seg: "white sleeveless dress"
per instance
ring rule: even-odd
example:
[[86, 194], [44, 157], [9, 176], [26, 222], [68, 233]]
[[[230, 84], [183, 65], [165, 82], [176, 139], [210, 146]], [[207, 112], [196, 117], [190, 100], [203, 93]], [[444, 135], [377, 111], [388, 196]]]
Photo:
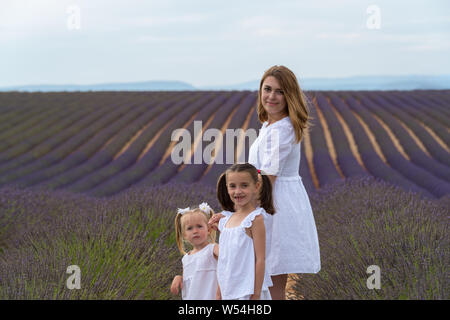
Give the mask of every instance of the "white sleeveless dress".
[[[256, 216], [263, 215], [266, 232], [266, 262], [270, 250], [270, 238], [272, 221], [272, 216], [268, 214], [263, 208], [258, 207], [246, 217], [245, 217], [239, 226], [230, 228], [226, 227], [226, 225], [233, 212], [227, 211], [221, 211], [224, 216], [219, 222], [218, 228], [220, 232], [219, 245], [219, 256], [217, 270], [217, 276], [223, 300], [229, 300], [233, 299], [244, 300], [248, 300], [254, 292], [255, 264], [255, 256], [253, 243], [253, 239], [248, 236], [245, 229], [251, 227], [252, 223]], [[269, 273], [266, 263], [265, 274], [260, 297], [261, 300], [271, 300], [269, 287], [273, 285]]]
[[217, 268], [217, 261], [213, 255], [214, 243], [210, 243], [202, 249], [194, 254], [185, 254], [182, 259], [183, 271], [183, 277], [182, 300], [216, 300], [217, 284], [217, 278], [216, 274]]
[[320, 269], [320, 252], [317, 231], [312, 210], [308, 196], [299, 174], [301, 152], [300, 143], [295, 143], [295, 133], [289, 116], [275, 122], [268, 126], [268, 121], [264, 122], [257, 138], [251, 146], [249, 152], [249, 163], [268, 174], [277, 176], [273, 188], [273, 193], [275, 212], [273, 219], [271, 250], [268, 261], [270, 268], [270, 275], [275, 275], [293, 273], [317, 273]]

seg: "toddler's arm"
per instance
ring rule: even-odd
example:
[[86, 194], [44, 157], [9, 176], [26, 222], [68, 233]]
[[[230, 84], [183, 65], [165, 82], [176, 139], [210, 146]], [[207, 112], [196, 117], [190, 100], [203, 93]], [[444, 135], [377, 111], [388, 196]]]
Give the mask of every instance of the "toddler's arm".
[[219, 246], [217, 243], [214, 245], [213, 254], [215, 259], [217, 260], [219, 255]]
[[180, 275], [176, 275], [173, 280], [171, 286], [170, 290], [172, 294], [177, 295], [179, 294], [179, 290], [182, 289], [183, 285], [183, 277]]

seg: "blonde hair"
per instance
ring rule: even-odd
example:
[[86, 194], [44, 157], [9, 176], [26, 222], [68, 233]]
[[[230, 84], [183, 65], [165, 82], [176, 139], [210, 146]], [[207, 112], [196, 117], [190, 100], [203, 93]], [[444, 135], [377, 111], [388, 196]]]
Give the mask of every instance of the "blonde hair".
[[275, 65], [268, 69], [264, 74], [261, 80], [258, 94], [257, 111], [260, 122], [262, 123], [268, 120], [268, 115], [262, 104], [261, 94], [262, 96], [262, 86], [266, 78], [270, 76], [275, 77], [278, 81], [284, 94], [287, 106], [287, 111], [293, 126], [296, 138], [296, 143], [298, 143], [302, 140], [305, 129], [310, 126], [309, 119], [310, 121], [310, 114], [308, 104], [308, 99], [307, 97], [300, 88], [296, 76], [291, 70], [284, 66], [279, 66]]
[[[201, 214], [205, 217], [205, 221], [208, 228], [208, 222], [214, 213], [214, 211], [211, 207], [209, 214], [205, 212], [199, 208], [195, 208], [186, 212], [182, 214], [178, 212], [175, 218], [175, 231], [177, 247], [182, 255], [186, 254], [185, 245], [186, 241], [184, 238], [184, 222], [186, 217], [195, 214]], [[210, 227], [210, 233], [208, 236], [208, 242], [213, 243], [215, 242], [216, 235], [216, 231]]]

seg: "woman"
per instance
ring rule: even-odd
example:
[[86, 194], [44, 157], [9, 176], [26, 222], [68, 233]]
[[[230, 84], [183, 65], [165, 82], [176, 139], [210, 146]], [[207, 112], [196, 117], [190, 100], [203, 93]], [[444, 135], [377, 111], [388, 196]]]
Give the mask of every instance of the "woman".
[[309, 199], [299, 174], [301, 149], [300, 144], [304, 131], [307, 127], [309, 113], [306, 97], [300, 88], [294, 73], [284, 66], [273, 66], [263, 74], [260, 84], [257, 107], [258, 116], [262, 126], [258, 137], [250, 147], [249, 156], [249, 162], [268, 176], [272, 183], [275, 212], [273, 216], [272, 239], [271, 251], [268, 258], [269, 272], [272, 278], [273, 286], [269, 289], [273, 300], [284, 300], [288, 273], [317, 273], [320, 269], [320, 254], [316, 227]]

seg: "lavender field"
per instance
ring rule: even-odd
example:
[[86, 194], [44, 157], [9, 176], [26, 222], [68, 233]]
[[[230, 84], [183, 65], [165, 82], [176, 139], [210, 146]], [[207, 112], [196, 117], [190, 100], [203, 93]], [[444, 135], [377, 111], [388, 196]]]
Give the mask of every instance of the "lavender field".
[[[173, 276], [181, 272], [180, 256], [176, 246], [172, 223], [177, 207], [208, 202], [215, 210], [219, 209], [214, 188], [199, 183], [186, 185], [169, 183], [164, 185], [149, 187], [135, 187], [109, 198], [96, 198], [79, 194], [33, 188], [24, 190], [11, 187], [0, 188], [0, 299], [180, 299], [169, 294], [169, 287]], [[423, 199], [419, 196], [370, 177], [349, 179], [329, 185], [317, 192], [311, 193], [311, 202], [315, 215], [321, 249], [322, 269], [317, 275], [292, 276], [291, 289], [288, 295], [289, 299], [449, 299], [449, 291], [447, 272], [449, 239], [447, 234], [449, 197], [438, 200]], [[69, 290], [66, 285], [68, 265], [78, 265], [81, 270], [81, 288]], [[381, 289], [368, 289], [366, 269], [371, 265], [378, 265], [381, 270]]]
[[[183, 92], [90, 92], [34, 93], [0, 92], [0, 299], [173, 299], [168, 290], [172, 277], [181, 271], [180, 257], [174, 241], [173, 220], [177, 207], [195, 206], [206, 200], [216, 211], [220, 209], [215, 196], [215, 182], [227, 164], [175, 164], [169, 157], [176, 143], [171, 140], [172, 131], [185, 127], [194, 137], [194, 121], [202, 121], [203, 130], [215, 128], [224, 133], [226, 129], [259, 129], [255, 106], [257, 93], [250, 91], [187, 91]], [[450, 159], [449, 154], [450, 90], [416, 91], [328, 91], [306, 92], [311, 102], [312, 126], [302, 142], [302, 157], [299, 173], [310, 196], [318, 230], [321, 251], [322, 269], [317, 275], [292, 276], [290, 299], [448, 299], [449, 286], [446, 274], [449, 240], [447, 235], [450, 198]], [[371, 290], [366, 287], [366, 268], [377, 264], [381, 270], [381, 289]], [[66, 286], [68, 265], [78, 265], [81, 270], [81, 289], [69, 290]], [[249, 145], [241, 143], [231, 156], [235, 159], [243, 152], [248, 159]], [[214, 153], [226, 155], [226, 150], [219, 143]], [[191, 161], [198, 145], [192, 140]]]
[[[260, 129], [255, 108], [257, 93], [252, 91], [188, 91], [184, 92], [86, 92], [32, 93], [0, 92], [0, 186], [14, 185], [20, 188], [39, 186], [51, 190], [62, 190], [100, 197], [114, 195], [132, 186], [146, 186], [163, 184], [168, 182], [201, 183], [213, 186], [226, 164], [194, 164], [194, 149], [202, 147], [194, 142], [194, 121], [201, 121], [203, 132], [212, 128], [220, 130], [226, 139], [225, 129]], [[308, 191], [314, 191], [330, 183], [358, 176], [372, 176], [410, 191], [421, 193], [425, 197], [438, 199], [450, 193], [449, 127], [450, 123], [450, 90], [418, 91], [328, 91], [306, 92], [311, 101], [312, 127], [302, 143], [302, 159], [299, 172]], [[171, 133], [180, 128], [188, 130], [192, 137], [190, 165], [173, 164], [171, 153], [175, 145], [171, 140]], [[245, 143], [236, 144], [235, 154], [227, 155], [223, 144], [215, 145], [215, 153], [236, 159], [242, 153], [248, 158], [249, 138]]]

